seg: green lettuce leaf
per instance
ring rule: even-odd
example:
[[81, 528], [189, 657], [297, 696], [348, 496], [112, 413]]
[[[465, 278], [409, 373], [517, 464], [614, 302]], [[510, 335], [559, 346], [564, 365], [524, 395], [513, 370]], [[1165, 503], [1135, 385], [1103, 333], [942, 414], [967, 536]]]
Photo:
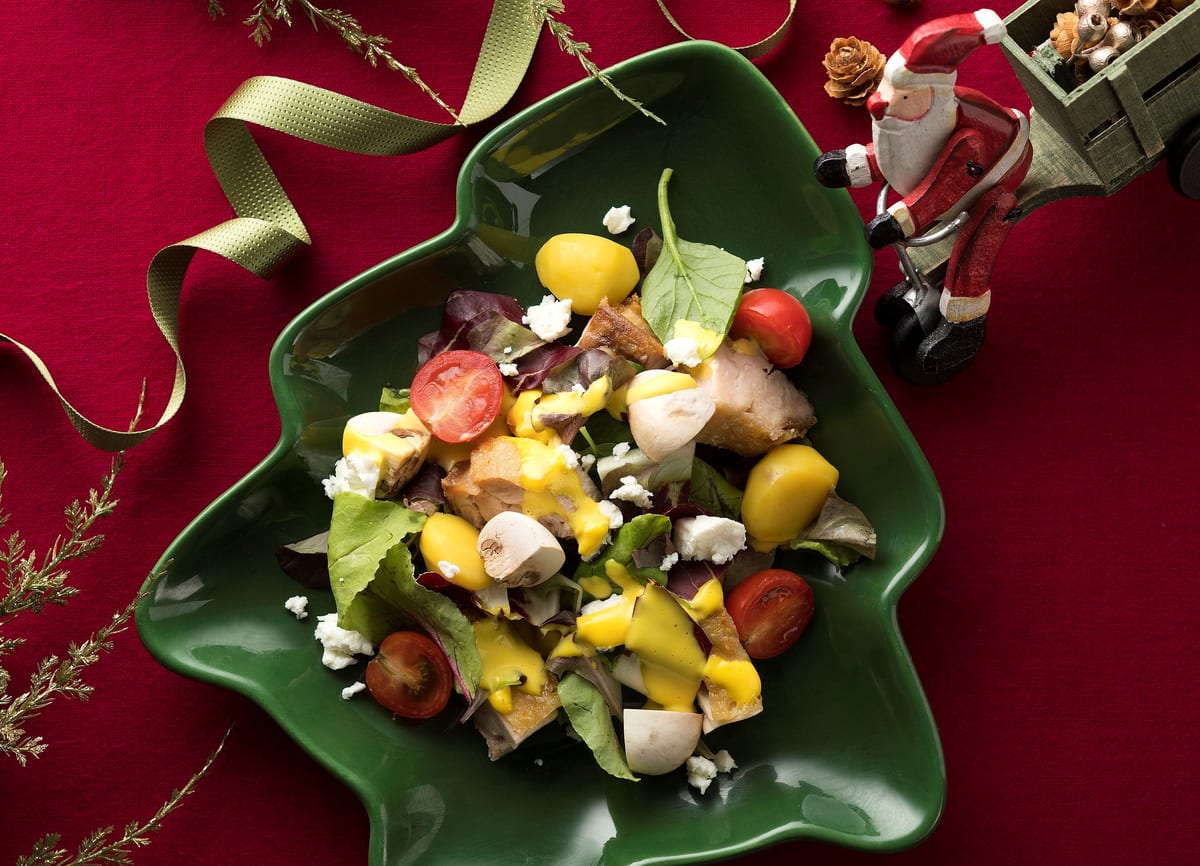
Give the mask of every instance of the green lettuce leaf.
[[375, 599], [366, 597], [359, 599], [373, 581], [380, 564], [389, 550], [396, 545], [404, 546], [409, 538], [421, 529], [426, 517], [393, 501], [368, 499], [354, 493], [338, 493], [334, 500], [328, 543], [330, 584], [338, 611], [338, 623], [341, 627], [358, 631], [373, 643], [378, 643], [387, 633], [395, 618]]
[[411, 392], [409, 388], [398, 388], [388, 385], [382, 389], [379, 404], [380, 411], [389, 411], [403, 414], [407, 412], [411, 406], [410, 398]]
[[831, 491], [826, 500], [818, 517], [799, 536], [787, 544], [790, 549], [808, 549], [820, 553], [841, 569], [863, 557], [873, 559], [876, 553], [877, 541], [876, 531], [863, 511]]
[[693, 321], [721, 335], [727, 333], [742, 293], [746, 272], [745, 261], [715, 246], [687, 241], [678, 237], [667, 200], [667, 186], [673, 170], [667, 168], [662, 173], [658, 188], [658, 205], [663, 234], [663, 249], [643, 282], [641, 292], [643, 316], [657, 337], [664, 343], [673, 337], [676, 322], [681, 320]]
[[634, 550], [647, 548], [657, 540], [669, 535], [672, 527], [670, 518], [660, 514], [640, 514], [621, 526], [610, 545], [594, 560], [582, 562], [576, 572], [576, 579], [585, 576], [607, 577], [606, 563], [612, 559], [624, 566], [634, 576], [642, 580], [650, 580], [665, 585], [667, 580], [666, 573], [656, 567], [638, 567], [633, 562]]
[[558, 683], [558, 693], [562, 706], [573, 729], [590, 748], [599, 766], [607, 772], [618, 778], [634, 781], [638, 780], [629, 767], [616, 733], [609, 710], [604, 698], [596, 686], [578, 674], [568, 673]]
[[419, 626], [440, 646], [455, 673], [458, 689], [469, 702], [473, 700], [482, 674], [482, 664], [472, 626], [461, 610], [449, 597], [421, 586], [417, 581], [411, 555], [406, 545], [398, 543], [388, 550], [369, 589], [373, 593]]

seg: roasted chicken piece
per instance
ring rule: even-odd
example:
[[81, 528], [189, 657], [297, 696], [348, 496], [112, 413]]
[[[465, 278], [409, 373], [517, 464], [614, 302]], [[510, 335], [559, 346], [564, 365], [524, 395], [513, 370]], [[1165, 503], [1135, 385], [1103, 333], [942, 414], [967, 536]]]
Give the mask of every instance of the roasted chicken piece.
[[535, 519], [558, 538], [576, 538], [580, 555], [587, 556], [599, 549], [609, 531], [609, 520], [591, 496], [580, 471], [567, 466], [563, 454], [559, 449], [531, 439], [500, 436], [485, 440], [473, 449], [469, 460], [455, 464], [441, 484], [450, 509], [477, 527], [482, 527], [494, 516], [505, 511], [521, 512]]
[[724, 342], [716, 353], [693, 369], [699, 388], [709, 395], [716, 407], [715, 412], [697, 437], [696, 442], [723, 448], [747, 457], [759, 456], [774, 446], [801, 436], [817, 421], [812, 406], [805, 394], [798, 390], [783, 372], [773, 367], [768, 359], [751, 345], [739, 340], [735, 348]]
[[[722, 725], [746, 719], [758, 714], [764, 709], [760, 691], [753, 700], [740, 704], [734, 700], [725, 687], [707, 678], [703, 682], [698, 698], [704, 716], [703, 731], [707, 733]], [[723, 609], [700, 620], [699, 625], [712, 644], [711, 654], [733, 661], [749, 661], [749, 657], [741, 643], [732, 617]]]
[[471, 717], [477, 729], [484, 737], [487, 743], [489, 758], [494, 761], [510, 753], [532, 735], [555, 719], [561, 705], [555, 684], [551, 678], [540, 695], [533, 695], [513, 689], [513, 707], [510, 713], [500, 713], [487, 703], [482, 704]]
[[647, 368], [661, 368], [669, 365], [663, 346], [642, 316], [640, 300], [635, 294], [617, 305], [612, 305], [604, 298], [586, 326], [577, 343], [580, 348], [606, 348]]

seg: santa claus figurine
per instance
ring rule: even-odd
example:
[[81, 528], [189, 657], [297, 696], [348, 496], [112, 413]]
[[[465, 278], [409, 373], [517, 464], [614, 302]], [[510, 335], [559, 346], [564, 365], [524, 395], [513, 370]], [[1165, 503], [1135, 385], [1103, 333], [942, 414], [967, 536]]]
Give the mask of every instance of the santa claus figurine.
[[893, 330], [893, 363], [907, 378], [920, 383], [942, 382], [964, 369], [983, 345], [990, 298], [989, 276], [1008, 231], [1019, 215], [1016, 192], [1032, 161], [1027, 118], [1018, 111], [1000, 105], [975, 89], [956, 86], [956, 65], [977, 47], [999, 42], [1007, 31], [997, 13], [987, 9], [930, 21], [914, 31], [897, 52], [888, 59], [882, 81], [866, 103], [873, 120], [872, 142], [823, 153], [815, 162], [816, 178], [827, 187], [860, 187], [882, 178], [902, 197], [865, 225], [867, 241], [876, 249], [922, 235], [965, 211], [968, 215], [956, 233], [935, 313], [923, 316], [911, 285], [903, 282], [881, 297], [875, 309], [876, 320]]

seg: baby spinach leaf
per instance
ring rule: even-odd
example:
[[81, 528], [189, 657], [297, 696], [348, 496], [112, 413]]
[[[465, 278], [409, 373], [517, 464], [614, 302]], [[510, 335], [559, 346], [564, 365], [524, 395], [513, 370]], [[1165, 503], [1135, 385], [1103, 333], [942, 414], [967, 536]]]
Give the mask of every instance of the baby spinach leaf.
[[668, 168], [663, 171], [658, 188], [658, 204], [663, 233], [663, 249], [643, 282], [641, 292], [643, 316], [659, 339], [665, 342], [674, 336], [675, 323], [680, 320], [692, 321], [721, 335], [726, 334], [740, 298], [746, 271], [745, 261], [715, 246], [683, 240], [678, 237], [667, 199], [667, 186], [673, 170]]
[[[612, 542], [599, 557], [591, 561], [581, 562], [576, 572], [576, 578], [590, 576], [605, 577], [607, 573], [606, 562], [613, 560], [625, 567], [632, 576], [644, 581], [652, 580], [665, 585], [668, 576], [659, 568], [650, 566], [640, 567], [633, 560], [635, 550], [645, 549], [658, 540], [670, 535], [672, 525], [670, 518], [664, 515], [647, 513], [636, 516], [618, 530]], [[661, 562], [660, 555], [656, 561]]]
[[705, 462], [698, 459], [693, 462], [688, 500], [704, 509], [710, 514], [740, 521], [743, 492], [728, 480], [721, 472]]
[[636, 781], [637, 777], [631, 771], [617, 737], [608, 706], [597, 687], [577, 673], [568, 673], [559, 681], [558, 694], [563, 708], [572, 727], [592, 751], [599, 766], [612, 775], [618, 778]]

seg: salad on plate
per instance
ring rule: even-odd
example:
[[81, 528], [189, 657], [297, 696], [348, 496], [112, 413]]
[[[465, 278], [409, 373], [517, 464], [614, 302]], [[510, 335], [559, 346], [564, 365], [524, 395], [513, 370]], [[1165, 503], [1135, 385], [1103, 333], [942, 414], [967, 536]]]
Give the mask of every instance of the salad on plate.
[[[334, 505], [328, 534], [292, 547], [323, 556], [337, 610], [317, 620], [325, 665], [337, 669], [368, 659], [362, 683], [344, 690], [345, 698], [363, 689], [399, 718], [427, 720], [456, 703], [458, 720], [478, 728], [493, 761], [511, 752], [543, 728], [557, 724], [587, 745], [604, 771], [629, 780], [685, 769], [698, 791], [735, 765], [728, 752], [712, 750], [702, 737], [761, 713], [770, 704], [755, 662], [792, 650], [814, 614], [812, 589], [801, 575], [773, 566], [777, 549], [813, 549], [841, 569], [875, 553], [875, 532], [866, 514], [837, 495], [838, 470], [805, 440], [818, 416], [789, 373], [803, 362], [813, 331], [804, 303], [786, 291], [758, 286], [765, 263], [679, 237], [668, 204], [669, 168], [657, 187], [660, 233], [642, 228], [627, 245], [617, 240], [635, 224], [627, 208], [614, 208], [602, 220], [608, 234], [553, 235], [538, 249], [533, 270], [549, 295], [527, 309], [507, 295], [461, 290], [448, 297], [439, 329], [418, 341], [416, 373], [408, 387], [383, 386], [379, 409], [351, 417], [344, 426], [341, 458], [323, 485]], [[303, 602], [289, 598], [288, 608], [301, 617]]]

